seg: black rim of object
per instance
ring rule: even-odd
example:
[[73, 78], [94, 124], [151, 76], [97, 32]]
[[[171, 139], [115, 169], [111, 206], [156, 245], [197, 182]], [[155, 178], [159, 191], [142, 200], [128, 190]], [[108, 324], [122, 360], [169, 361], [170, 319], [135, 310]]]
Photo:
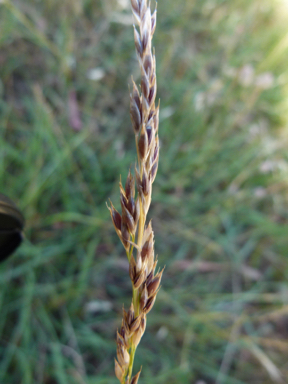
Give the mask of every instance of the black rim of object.
[[12, 200], [6, 196], [0, 193], [0, 262], [2, 262], [16, 250], [21, 243], [23, 238], [22, 232], [24, 225], [25, 221], [23, 216], [21, 212]]

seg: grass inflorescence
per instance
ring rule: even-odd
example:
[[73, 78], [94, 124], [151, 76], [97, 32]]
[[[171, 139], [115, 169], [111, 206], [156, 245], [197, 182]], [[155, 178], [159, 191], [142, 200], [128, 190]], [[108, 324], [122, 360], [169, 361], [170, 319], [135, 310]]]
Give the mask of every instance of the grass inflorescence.
[[156, 26], [156, 9], [151, 15], [150, 3], [148, 6], [146, 0], [132, 0], [131, 3], [134, 16], [139, 28], [139, 33], [134, 25], [134, 40], [141, 73], [140, 93], [134, 81], [130, 99], [130, 115], [133, 127], [137, 152], [138, 163], [135, 167], [136, 185], [138, 194], [135, 200], [135, 180], [130, 171], [124, 189], [120, 180], [120, 195], [122, 214], [117, 211], [112, 203], [109, 209], [115, 229], [126, 251], [129, 264], [129, 274], [132, 282], [133, 296], [128, 313], [123, 308], [123, 317], [122, 324], [119, 334], [117, 331], [117, 360], [115, 360], [115, 373], [121, 384], [137, 384], [140, 372], [132, 378], [133, 363], [136, 349], [146, 329], [146, 316], [153, 307], [159, 288], [163, 271], [155, 273], [157, 262], [154, 255], [154, 236], [151, 221], [146, 225], [146, 220], [152, 197], [152, 185], [155, 179], [158, 167], [159, 153], [158, 127], [159, 123], [159, 106], [155, 107], [155, 101], [157, 85], [156, 80], [156, 65], [155, 54], [152, 54], [152, 39]]

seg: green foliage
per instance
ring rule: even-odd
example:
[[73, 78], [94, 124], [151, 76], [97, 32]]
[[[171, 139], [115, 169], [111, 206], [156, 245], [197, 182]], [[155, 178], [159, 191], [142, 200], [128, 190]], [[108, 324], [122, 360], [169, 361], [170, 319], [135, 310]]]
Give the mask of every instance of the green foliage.
[[[216, 384], [269, 383], [288, 377], [287, 356], [287, 251], [288, 247], [287, 184], [287, 15], [281, 1], [251, 0], [167, 0], [158, 2], [158, 23], [154, 41], [156, 50], [158, 91], [161, 101], [160, 128], [161, 151], [158, 174], [154, 186], [151, 210], [159, 263], [166, 266], [161, 288], [136, 357], [136, 369], [142, 364], [141, 384], [195, 383], [199, 380]], [[83, 384], [117, 383], [113, 372], [116, 328], [120, 326], [122, 303], [129, 305], [131, 292], [125, 253], [115, 235], [105, 203], [110, 198], [117, 202], [119, 174], [126, 178], [127, 169], [135, 163], [134, 137], [129, 117], [129, 93], [127, 87], [131, 74], [140, 81], [134, 50], [132, 25], [119, 22], [129, 20], [131, 11], [120, 6], [126, 1], [54, 0], [17, 2], [5, 0], [0, 5], [0, 191], [13, 199], [24, 212], [26, 219], [25, 241], [15, 255], [0, 266], [0, 382], [7, 384]], [[78, 105], [82, 125], [79, 130], [73, 128], [73, 113]], [[99, 80], [91, 80], [95, 67], [104, 71], [104, 77], [98, 69]], [[72, 99], [75, 91], [77, 104]]]

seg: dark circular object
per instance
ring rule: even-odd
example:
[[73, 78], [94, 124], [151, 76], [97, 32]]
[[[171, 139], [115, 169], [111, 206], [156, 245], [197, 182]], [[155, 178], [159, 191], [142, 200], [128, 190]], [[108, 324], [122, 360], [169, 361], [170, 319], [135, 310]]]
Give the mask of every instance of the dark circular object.
[[4, 195], [0, 193], [0, 262], [4, 261], [8, 256], [12, 254], [21, 243], [23, 238], [22, 233], [25, 221], [23, 215], [11, 199]]

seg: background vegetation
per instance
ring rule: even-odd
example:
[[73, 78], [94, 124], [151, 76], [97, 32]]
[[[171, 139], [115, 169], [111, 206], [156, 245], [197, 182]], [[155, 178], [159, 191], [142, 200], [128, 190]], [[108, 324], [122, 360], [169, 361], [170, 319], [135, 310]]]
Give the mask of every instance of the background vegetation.
[[[199, 384], [288, 383], [288, 278], [287, 115], [288, 71], [287, 1], [283, 0], [158, 0], [158, 24], [154, 41], [157, 58], [158, 94], [161, 99], [160, 133], [161, 147], [160, 165], [153, 192], [154, 196], [150, 213], [153, 220], [160, 267], [166, 265], [162, 288], [148, 320], [148, 327], [137, 353], [136, 368], [143, 364], [141, 384]], [[0, 382], [4, 384], [117, 384], [113, 372], [116, 328], [120, 326], [122, 303], [129, 304], [131, 290], [124, 250], [114, 232], [105, 203], [109, 198], [117, 202], [119, 174], [126, 178], [128, 168], [135, 160], [134, 139], [128, 112], [130, 75], [140, 78], [134, 50], [130, 8], [126, 0], [1, 0], [0, 6], [0, 191], [15, 200], [26, 216], [25, 242], [15, 255], [0, 266]]]

